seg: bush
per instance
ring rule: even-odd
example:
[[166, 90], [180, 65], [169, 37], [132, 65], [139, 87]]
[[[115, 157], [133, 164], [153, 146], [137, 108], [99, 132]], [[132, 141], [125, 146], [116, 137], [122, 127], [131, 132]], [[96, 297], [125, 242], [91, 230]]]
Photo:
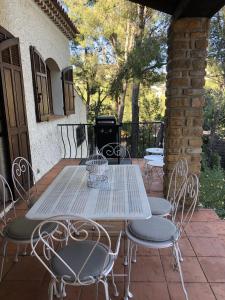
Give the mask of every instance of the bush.
[[215, 210], [220, 217], [225, 218], [225, 176], [224, 171], [222, 168], [218, 167], [208, 168], [210, 167], [204, 167], [204, 171], [203, 169], [200, 176], [200, 202], [203, 206], [207, 208], [211, 208], [215, 209]]

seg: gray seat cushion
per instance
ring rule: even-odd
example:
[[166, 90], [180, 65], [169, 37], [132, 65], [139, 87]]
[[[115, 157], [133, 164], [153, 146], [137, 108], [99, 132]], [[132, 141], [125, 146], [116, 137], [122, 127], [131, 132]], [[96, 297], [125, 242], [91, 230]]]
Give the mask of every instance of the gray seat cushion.
[[[75, 241], [63, 248], [58, 251], [59, 256], [67, 263], [76, 274], [78, 274], [82, 267], [89, 254], [95, 245], [95, 241], [88, 240], [84, 241], [77, 242]], [[97, 277], [102, 274], [103, 268], [106, 269], [112, 264], [113, 260], [112, 256], [107, 255], [108, 251], [106, 246], [101, 243], [98, 243], [86, 264], [79, 277], [80, 281], [86, 281], [90, 279], [90, 276]], [[61, 262], [59, 258], [55, 256], [51, 262], [51, 266], [54, 273], [55, 274], [60, 277], [64, 276], [68, 276], [68, 281], [74, 281], [75, 279], [73, 275], [69, 269]]]
[[145, 220], [138, 220], [132, 221], [129, 225], [129, 230], [131, 234], [140, 239], [155, 242], [163, 242], [175, 240], [179, 237], [178, 236], [177, 227], [169, 220], [161, 217], [153, 216], [149, 219]]
[[[9, 223], [8, 223], [4, 229], [4, 235], [9, 238], [16, 240], [30, 240], [31, 236], [32, 233], [35, 228], [41, 221], [37, 220], [32, 220], [28, 219], [24, 216], [20, 217], [18, 217], [14, 219]], [[56, 228], [56, 224], [47, 224], [43, 226], [44, 230], [50, 233], [51, 232]], [[39, 236], [34, 236], [35, 239]]]
[[153, 216], [154, 215], [166, 215], [170, 213], [172, 209], [172, 207], [171, 203], [167, 200], [163, 198], [153, 197], [148, 197], [151, 210]]

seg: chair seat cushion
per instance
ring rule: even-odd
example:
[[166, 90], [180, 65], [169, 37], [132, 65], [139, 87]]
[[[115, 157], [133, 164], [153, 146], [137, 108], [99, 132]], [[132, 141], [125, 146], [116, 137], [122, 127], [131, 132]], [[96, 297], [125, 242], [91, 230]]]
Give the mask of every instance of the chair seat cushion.
[[177, 230], [177, 228], [174, 223], [173, 224], [170, 220], [160, 217], [156, 216], [152, 216], [150, 219], [144, 220], [138, 220], [132, 221], [129, 225], [129, 230], [136, 238], [149, 241], [158, 242], [163, 242], [175, 240], [177, 239], [179, 234]]
[[[28, 219], [24, 216], [20, 217], [18, 217], [14, 219], [9, 223], [8, 223], [4, 229], [4, 235], [9, 238], [16, 240], [30, 240], [31, 236], [32, 233], [35, 228], [41, 221], [37, 220], [32, 220]], [[56, 224], [47, 224], [43, 226], [44, 230], [50, 233], [51, 232], [56, 228]], [[38, 238], [38, 234], [37, 236], [34, 236], [34, 238]]]
[[148, 197], [151, 210], [153, 216], [154, 215], [162, 215], [162, 216], [166, 215], [170, 213], [172, 209], [172, 207], [171, 203], [167, 200], [163, 198], [153, 197]]
[[[85, 241], [75, 241], [68, 245], [58, 251], [58, 255], [68, 264], [75, 274], [78, 274], [85, 261], [95, 245], [95, 241], [87, 240]], [[112, 266], [113, 260], [112, 256], [108, 254], [108, 250], [106, 246], [101, 243], [98, 243], [92, 253], [89, 259], [80, 274], [79, 280], [84, 282], [90, 280], [90, 276], [93, 276], [95, 278], [102, 274], [103, 269], [106, 270], [110, 266]], [[64, 276], [68, 276], [68, 281], [73, 281], [75, 280], [74, 276], [70, 270], [65, 266], [56, 255], [51, 262], [51, 266], [54, 273], [55, 274], [60, 277]]]

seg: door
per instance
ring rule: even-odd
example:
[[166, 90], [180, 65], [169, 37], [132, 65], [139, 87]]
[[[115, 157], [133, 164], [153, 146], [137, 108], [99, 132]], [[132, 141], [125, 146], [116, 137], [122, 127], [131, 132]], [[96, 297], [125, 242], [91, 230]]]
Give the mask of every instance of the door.
[[8, 138], [8, 145], [11, 163], [17, 156], [22, 156], [30, 161], [30, 152], [28, 131], [26, 113], [23, 82], [22, 70], [20, 52], [19, 43], [19, 39], [15, 38], [10, 38], [0, 43], [0, 63], [1, 81], [4, 105], [6, 125], [6, 129]]

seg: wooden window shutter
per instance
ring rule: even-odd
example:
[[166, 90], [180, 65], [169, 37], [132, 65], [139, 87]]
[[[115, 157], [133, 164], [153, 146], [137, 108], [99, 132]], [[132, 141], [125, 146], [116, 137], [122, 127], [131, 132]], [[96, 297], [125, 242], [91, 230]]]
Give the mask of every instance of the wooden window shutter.
[[35, 104], [36, 116], [37, 122], [46, 121], [49, 119], [49, 115], [51, 114], [51, 109], [48, 89], [47, 70], [45, 62], [35, 47], [31, 46], [30, 47], [31, 60], [32, 72], [33, 80], [34, 94]]
[[65, 68], [62, 72], [62, 79], [63, 93], [64, 107], [64, 111], [65, 115], [73, 114], [75, 113], [74, 96], [73, 74], [73, 68], [71, 67], [73, 66]]

